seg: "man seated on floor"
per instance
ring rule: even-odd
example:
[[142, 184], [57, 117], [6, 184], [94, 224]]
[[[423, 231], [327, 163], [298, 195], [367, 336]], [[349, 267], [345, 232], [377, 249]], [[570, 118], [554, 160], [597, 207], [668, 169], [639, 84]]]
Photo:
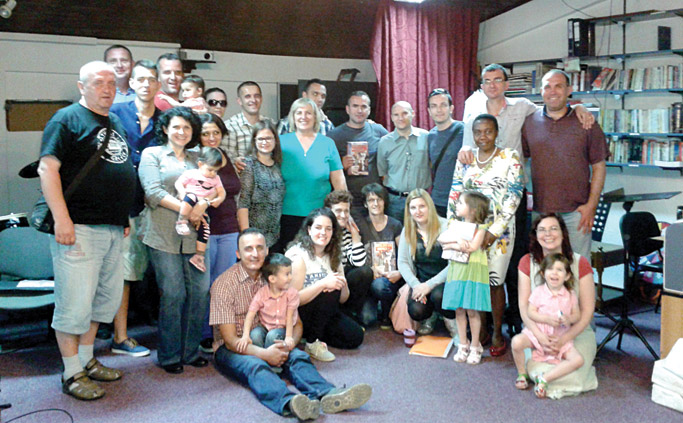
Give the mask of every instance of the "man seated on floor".
[[[266, 282], [260, 273], [268, 250], [264, 236], [258, 229], [248, 228], [238, 236], [238, 262], [216, 279], [211, 289], [210, 323], [214, 329], [215, 366], [224, 374], [250, 387], [261, 403], [273, 411], [284, 416], [293, 414], [301, 420], [316, 419], [322, 411], [329, 414], [360, 407], [369, 400], [373, 389], [367, 384], [355, 385], [349, 388], [337, 388], [322, 377], [311, 362], [309, 355], [297, 348], [290, 350], [282, 340], [264, 349], [250, 343], [244, 353], [238, 353], [237, 345], [242, 335], [244, 320], [253, 296]], [[288, 389], [286, 384], [273, 370], [271, 366], [282, 367], [283, 372], [301, 393], [297, 394]], [[294, 329], [295, 346], [299, 342], [302, 332], [300, 319]]]

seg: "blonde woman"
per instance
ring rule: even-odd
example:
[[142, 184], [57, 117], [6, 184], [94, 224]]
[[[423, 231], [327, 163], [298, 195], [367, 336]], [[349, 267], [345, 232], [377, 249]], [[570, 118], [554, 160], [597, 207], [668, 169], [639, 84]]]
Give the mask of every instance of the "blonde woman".
[[282, 210], [280, 245], [284, 250], [297, 233], [304, 219], [312, 210], [323, 206], [325, 196], [333, 190], [347, 190], [341, 160], [334, 141], [318, 132], [322, 118], [322, 114], [315, 103], [307, 98], [300, 98], [292, 104], [288, 117], [291, 127], [295, 131], [281, 136], [282, 160], [281, 171], [285, 184], [285, 194]]
[[409, 315], [413, 320], [422, 322], [419, 333], [427, 334], [432, 331], [434, 321], [431, 317], [435, 310], [446, 319], [455, 319], [455, 312], [451, 310], [443, 310], [442, 305], [443, 289], [447, 274], [448, 261], [442, 258], [442, 249], [437, 240], [438, 236], [447, 228], [447, 221], [439, 217], [429, 193], [422, 189], [415, 189], [409, 193], [406, 199], [404, 217], [404, 228], [400, 236], [398, 252], [398, 268], [401, 275], [410, 288], [409, 295], [407, 302]]

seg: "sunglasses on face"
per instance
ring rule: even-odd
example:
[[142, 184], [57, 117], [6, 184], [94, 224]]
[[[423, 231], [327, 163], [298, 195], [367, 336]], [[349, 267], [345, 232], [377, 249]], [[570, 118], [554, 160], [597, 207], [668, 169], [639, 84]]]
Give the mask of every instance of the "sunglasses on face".
[[215, 107], [216, 106], [226, 107], [227, 105], [227, 100], [223, 100], [209, 99], [211, 100], [207, 100], [208, 105], [211, 106]]

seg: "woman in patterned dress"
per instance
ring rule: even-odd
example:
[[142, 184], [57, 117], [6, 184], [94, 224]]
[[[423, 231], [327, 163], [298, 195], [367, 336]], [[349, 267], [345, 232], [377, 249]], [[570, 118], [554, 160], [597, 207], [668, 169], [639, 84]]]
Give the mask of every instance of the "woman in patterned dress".
[[478, 148], [474, 150], [475, 161], [470, 164], [456, 163], [448, 207], [448, 221], [455, 219], [455, 206], [461, 193], [467, 190], [475, 190], [489, 197], [491, 208], [487, 222], [489, 226], [482, 247], [487, 249], [494, 332], [490, 351], [492, 356], [499, 356], [505, 352], [506, 344], [501, 331], [505, 303], [504, 280], [514, 245], [515, 227], [514, 215], [521, 199], [523, 187], [522, 167], [517, 151], [509, 148], [501, 149], [495, 144], [498, 133], [498, 123], [493, 115], [483, 114], [475, 118], [472, 128], [475, 142]]

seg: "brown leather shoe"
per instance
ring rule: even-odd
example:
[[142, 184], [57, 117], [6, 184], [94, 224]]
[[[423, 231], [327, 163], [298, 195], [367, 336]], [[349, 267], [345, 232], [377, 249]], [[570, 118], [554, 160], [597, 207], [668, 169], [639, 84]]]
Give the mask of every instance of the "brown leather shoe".
[[121, 379], [123, 373], [119, 370], [107, 367], [100, 363], [96, 358], [92, 358], [85, 367], [85, 371], [86, 371], [89, 378], [94, 380], [107, 382], [114, 381]]
[[62, 379], [62, 391], [66, 394], [70, 395], [77, 399], [86, 401], [98, 399], [104, 397], [105, 391], [88, 377], [86, 371], [80, 371], [65, 381]]

